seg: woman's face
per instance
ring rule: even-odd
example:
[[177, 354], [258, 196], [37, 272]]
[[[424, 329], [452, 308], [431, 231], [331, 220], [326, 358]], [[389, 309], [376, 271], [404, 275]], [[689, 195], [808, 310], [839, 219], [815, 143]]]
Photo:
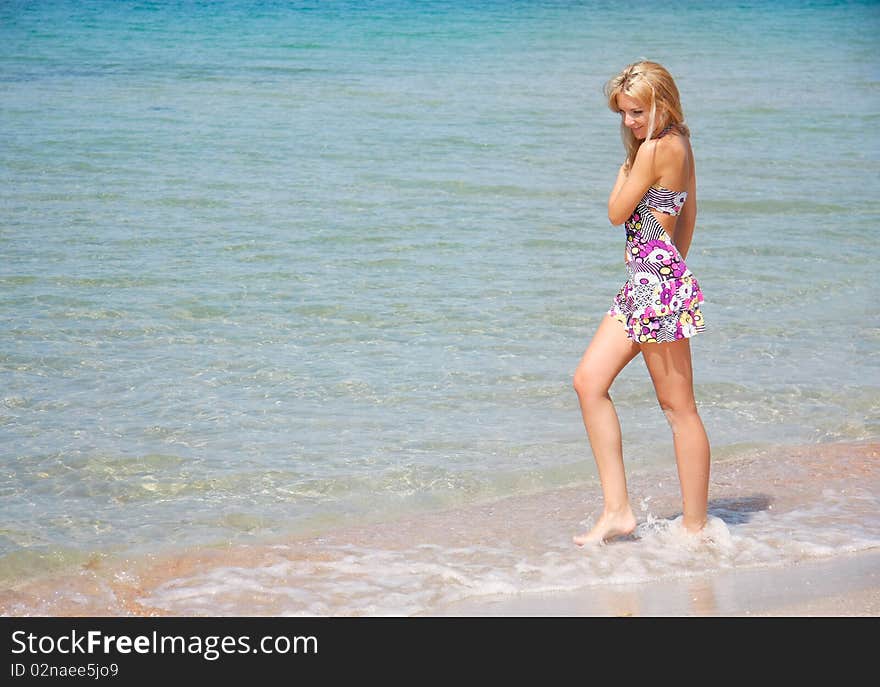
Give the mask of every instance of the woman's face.
[[642, 140], [646, 138], [648, 131], [648, 126], [650, 114], [641, 101], [621, 93], [617, 97], [617, 104], [624, 126], [630, 128], [636, 139]]

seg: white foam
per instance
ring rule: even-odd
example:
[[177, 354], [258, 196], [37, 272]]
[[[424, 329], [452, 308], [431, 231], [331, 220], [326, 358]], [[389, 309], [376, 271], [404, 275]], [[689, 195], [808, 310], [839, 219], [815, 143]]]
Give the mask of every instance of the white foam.
[[514, 549], [477, 550], [468, 548], [446, 549], [434, 545], [382, 551], [345, 546], [335, 558], [319, 561], [279, 561], [253, 568], [218, 568], [206, 574], [170, 581], [138, 601], [143, 604], [179, 614], [404, 615], [426, 612], [431, 608], [470, 597], [531, 592], [564, 591], [600, 585], [636, 583], [673, 576], [686, 576], [735, 566], [779, 564], [784, 555], [820, 556], [839, 549], [816, 542], [799, 542], [780, 545], [733, 532], [720, 518], [711, 518], [702, 534], [689, 534], [678, 519], [654, 520], [639, 527], [637, 539], [584, 551], [558, 548], [532, 556]]
[[[880, 547], [876, 522], [857, 533], [851, 522], [842, 519], [852, 502], [829, 493], [830, 502], [802, 505], [787, 512], [763, 510], [744, 522], [730, 525], [718, 516], [711, 516], [701, 534], [691, 534], [682, 527], [681, 517], [661, 518], [649, 514], [630, 539], [581, 550], [560, 539], [542, 549], [501, 542], [495, 546], [444, 546], [424, 543], [384, 550], [347, 544], [322, 548], [322, 560], [286, 559], [284, 546], [272, 547], [279, 558], [254, 568], [222, 567], [208, 573], [170, 581], [138, 600], [143, 604], [179, 614], [364, 615], [411, 615], [470, 597], [536, 592], [567, 591], [607, 585], [631, 584], [673, 577], [685, 577], [729, 568], [783, 565], [794, 561]], [[830, 512], [838, 512], [838, 518], [829, 517]]]
[[[571, 489], [501, 500], [486, 505], [440, 512], [382, 524], [366, 524], [347, 532], [324, 532], [320, 538], [259, 546], [253, 551], [216, 552], [197, 567], [158, 564], [148, 575], [117, 568], [108, 572], [108, 582], [145, 591], [135, 600], [146, 608], [181, 615], [420, 615], [469, 598], [581, 590], [590, 595], [610, 586], [698, 576], [726, 570], [791, 565], [803, 560], [840, 555], [880, 547], [880, 513], [875, 465], [857, 456], [849, 467], [844, 462], [783, 463], [777, 460], [713, 467], [717, 485], [706, 526], [698, 535], [686, 531], [676, 510], [678, 494], [668, 489], [668, 480], [635, 475], [629, 482], [636, 499], [638, 525], [633, 535], [599, 546], [579, 548], [569, 540], [584, 512], [600, 513], [598, 495]], [[79, 609], [88, 601], [84, 587], [58, 587], [38, 605], [49, 616], [54, 604]], [[120, 606], [98, 580], [93, 588], [100, 590], [101, 603], [111, 610]], [[169, 578], [164, 569], [193, 571]]]

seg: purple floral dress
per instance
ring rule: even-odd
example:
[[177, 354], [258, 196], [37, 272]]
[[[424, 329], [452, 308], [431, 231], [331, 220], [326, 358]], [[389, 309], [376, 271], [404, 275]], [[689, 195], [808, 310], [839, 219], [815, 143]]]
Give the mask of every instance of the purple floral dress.
[[668, 342], [690, 337], [704, 330], [704, 323], [700, 308], [704, 298], [699, 285], [667, 233], [659, 223], [649, 208], [671, 215], [678, 215], [687, 197], [687, 191], [678, 192], [652, 185], [625, 223], [627, 243], [626, 248], [627, 258], [625, 263], [629, 278], [618, 292], [608, 313], [624, 325], [628, 338], [639, 344]]

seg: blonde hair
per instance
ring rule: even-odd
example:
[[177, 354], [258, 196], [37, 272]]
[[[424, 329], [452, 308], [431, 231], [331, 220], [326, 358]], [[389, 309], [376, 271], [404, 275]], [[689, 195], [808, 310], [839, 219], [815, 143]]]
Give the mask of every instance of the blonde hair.
[[608, 107], [615, 112], [620, 112], [617, 102], [618, 97], [621, 93], [640, 101], [650, 112], [648, 133], [644, 141], [637, 139], [629, 128], [621, 120], [621, 136], [627, 153], [626, 168], [631, 168], [638, 150], [642, 143], [651, 139], [655, 131], [672, 127], [682, 135], [689, 136], [690, 132], [686, 125], [680, 101], [679, 92], [671, 75], [663, 66], [655, 62], [643, 60], [631, 64], [605, 84], [604, 92], [608, 100]]

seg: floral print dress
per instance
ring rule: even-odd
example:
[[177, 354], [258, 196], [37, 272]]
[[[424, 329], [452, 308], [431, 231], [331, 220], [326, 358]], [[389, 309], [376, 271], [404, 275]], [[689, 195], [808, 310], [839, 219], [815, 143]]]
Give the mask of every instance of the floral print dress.
[[625, 223], [626, 237], [626, 267], [629, 277], [617, 294], [608, 313], [624, 325], [628, 338], [639, 344], [668, 342], [690, 337], [704, 330], [704, 323], [700, 308], [704, 298], [697, 280], [687, 267], [671, 238], [659, 223], [649, 208], [671, 215], [678, 215], [687, 197], [687, 191], [677, 192], [657, 186], [651, 186]]

